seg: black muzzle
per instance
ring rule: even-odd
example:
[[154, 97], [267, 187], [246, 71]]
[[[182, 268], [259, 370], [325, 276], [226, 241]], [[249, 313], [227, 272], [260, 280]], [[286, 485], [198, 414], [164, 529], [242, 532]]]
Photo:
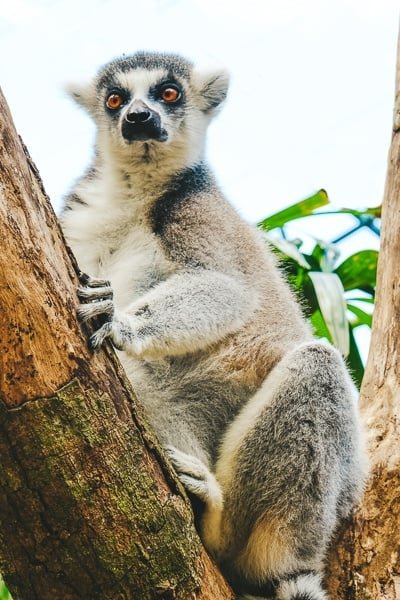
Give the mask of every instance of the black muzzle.
[[125, 116], [123, 120], [121, 129], [123, 138], [129, 142], [150, 140], [165, 141], [168, 136], [166, 130], [162, 128], [160, 115], [156, 112], [147, 107], [142, 106], [142, 107], [129, 111]]

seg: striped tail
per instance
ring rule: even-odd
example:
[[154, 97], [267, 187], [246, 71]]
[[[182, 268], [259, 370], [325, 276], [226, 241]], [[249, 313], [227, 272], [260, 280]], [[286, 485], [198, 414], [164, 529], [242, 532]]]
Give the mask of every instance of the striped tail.
[[323, 589], [321, 583], [321, 575], [315, 571], [307, 570], [286, 575], [278, 579], [268, 582], [264, 585], [252, 585], [248, 586], [248, 593], [239, 596], [237, 600], [328, 600], [327, 594]]

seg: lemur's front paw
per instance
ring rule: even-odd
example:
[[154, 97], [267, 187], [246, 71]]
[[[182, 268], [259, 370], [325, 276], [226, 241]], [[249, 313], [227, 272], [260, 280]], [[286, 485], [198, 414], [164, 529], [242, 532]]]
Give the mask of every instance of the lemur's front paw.
[[85, 279], [81, 278], [81, 282], [86, 286], [78, 288], [77, 294], [81, 302], [77, 309], [78, 318], [83, 322], [85, 322], [97, 316], [104, 315], [110, 320], [112, 319], [114, 312], [114, 306], [112, 300], [113, 296], [113, 292], [109, 281], [91, 278], [85, 275]]
[[107, 337], [111, 336], [113, 329], [114, 305], [112, 300], [113, 296], [113, 291], [109, 281], [100, 279], [94, 279], [87, 275], [82, 273], [79, 278], [83, 286], [78, 289], [77, 294], [81, 302], [77, 309], [77, 316], [82, 323], [97, 317], [104, 317], [105, 323], [89, 338], [89, 345], [94, 350], [99, 348]]
[[202, 501], [211, 506], [221, 506], [223, 500], [222, 495], [222, 491], [215, 477], [203, 462], [196, 457], [185, 453], [172, 446], [167, 446], [165, 449], [170, 460], [176, 471], [181, 482], [188, 491], [202, 500]]

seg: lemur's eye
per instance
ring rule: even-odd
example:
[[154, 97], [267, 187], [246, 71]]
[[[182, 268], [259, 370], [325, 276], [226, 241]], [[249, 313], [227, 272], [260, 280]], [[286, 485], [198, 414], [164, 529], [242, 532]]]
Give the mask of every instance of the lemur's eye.
[[112, 110], [115, 110], [121, 107], [124, 102], [124, 98], [119, 94], [115, 92], [113, 92], [107, 97], [106, 104], [107, 107]]
[[179, 88], [171, 84], [170, 84], [163, 86], [160, 91], [160, 97], [164, 102], [169, 103], [173, 103], [179, 100], [181, 96], [181, 92], [180, 92]]

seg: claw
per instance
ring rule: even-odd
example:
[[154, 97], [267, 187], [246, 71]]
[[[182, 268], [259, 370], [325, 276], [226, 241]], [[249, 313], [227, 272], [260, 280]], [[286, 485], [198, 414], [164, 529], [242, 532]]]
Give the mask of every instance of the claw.
[[77, 311], [77, 316], [80, 321], [85, 322], [97, 316], [106, 314], [111, 318], [114, 312], [114, 306], [112, 300], [101, 300], [103, 301], [94, 302], [86, 304], [82, 304], [78, 306]]
[[87, 274], [82, 272], [80, 272], [78, 276], [80, 283], [85, 286], [90, 287], [96, 288], [101, 287], [110, 287], [112, 283], [108, 280], [93, 278]]
[[113, 299], [113, 292], [112, 287], [106, 286], [104, 287], [94, 287], [96, 288], [86, 287], [78, 288], [77, 292], [78, 298], [82, 300], [86, 300]]
[[110, 336], [112, 329], [112, 322], [107, 322], [98, 329], [95, 333], [90, 336], [89, 341], [89, 348], [95, 351], [99, 350], [106, 338]]
[[88, 285], [89, 280], [91, 279], [89, 275], [85, 273], [80, 271], [78, 274], [78, 278], [80, 283], [83, 285]]

